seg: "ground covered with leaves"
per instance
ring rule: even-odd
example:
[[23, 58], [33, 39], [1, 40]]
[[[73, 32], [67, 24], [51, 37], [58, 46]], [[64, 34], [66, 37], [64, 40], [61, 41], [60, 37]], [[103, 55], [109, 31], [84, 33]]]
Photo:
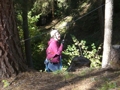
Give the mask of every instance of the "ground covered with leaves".
[[48, 73], [46, 72], [36, 72], [38, 71], [25, 72], [13, 77], [5, 79], [2, 79], [0, 83], [1, 83], [0, 86], [1, 89], [0, 90], [120, 90], [120, 70], [104, 69], [97, 69], [93, 70], [93, 69], [84, 68], [84, 69], [76, 71], [77, 72], [72, 72], [60, 71]]

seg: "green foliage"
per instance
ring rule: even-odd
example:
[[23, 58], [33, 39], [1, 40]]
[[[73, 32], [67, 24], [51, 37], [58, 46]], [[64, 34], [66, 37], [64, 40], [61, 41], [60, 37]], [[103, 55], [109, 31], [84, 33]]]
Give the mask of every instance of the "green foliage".
[[41, 14], [39, 13], [43, 14], [47, 14], [48, 12], [48, 10], [49, 12], [52, 7], [51, 4], [52, 0], [36, 0], [36, 1], [33, 6], [32, 12], [36, 14]]
[[73, 43], [72, 47], [71, 45], [68, 45], [66, 50], [63, 51], [63, 54], [67, 56], [68, 56], [68, 58], [64, 58], [63, 62], [64, 61], [68, 60], [67, 61], [67, 64], [70, 65], [71, 61], [72, 58], [79, 55], [79, 51]]
[[[37, 22], [40, 15], [41, 14], [32, 16], [32, 11], [29, 11], [28, 14], [28, 20], [29, 34], [29, 38], [25, 40], [30, 40], [31, 42], [32, 59], [33, 60], [34, 68], [38, 70], [41, 68], [44, 68], [43, 60], [45, 59], [45, 54], [43, 53], [45, 49], [46, 43], [44, 43], [44, 39], [45, 39], [43, 35], [44, 35], [48, 36], [46, 34], [41, 32], [39, 28], [36, 26], [36, 22]], [[25, 41], [24, 39], [22, 25], [22, 17], [20, 13], [17, 15], [17, 20], [18, 22], [19, 20], [18, 25], [19, 34], [21, 41]], [[24, 42], [20, 43], [22, 44], [22, 46], [24, 54], [25, 56], [24, 46]]]
[[30, 10], [28, 13], [28, 24], [30, 35], [31, 37], [35, 36], [39, 34], [39, 30], [37, 26], [36, 27], [36, 22], [37, 22], [40, 15], [41, 14], [32, 16], [32, 12]]
[[34, 66], [34, 68], [38, 70], [41, 69], [43, 70], [44, 66], [44, 63], [43, 63], [45, 59], [45, 51], [47, 43], [47, 35], [48, 37], [47, 32], [45, 32], [43, 33], [40, 28], [37, 27], [35, 23], [37, 22], [39, 17], [41, 14], [32, 16], [32, 11], [29, 11], [28, 15], [29, 27], [30, 34], [31, 38], [32, 50], [32, 55]]
[[56, 0], [56, 4], [55, 2], [54, 5], [55, 11], [54, 12], [55, 16], [60, 16], [69, 15], [70, 13], [70, 2], [72, 1], [62, 0]]
[[66, 0], [58, 0], [59, 4], [58, 2], [58, 6], [59, 8], [63, 8], [63, 6], [65, 10], [66, 9], [68, 8], [68, 4], [67, 4]]
[[[30, 35], [28, 36], [32, 37], [35, 36], [39, 34], [39, 30], [37, 26], [36, 25], [37, 20], [38, 22], [39, 15], [33, 16], [32, 17], [32, 13], [30, 10], [28, 13], [28, 24], [29, 30], [30, 34], [29, 32]], [[19, 31], [20, 39], [23, 39], [23, 35], [22, 24], [22, 17], [21, 13], [18, 13], [17, 17], [17, 21], [18, 25], [17, 27]]]
[[116, 82], [108, 82], [108, 81], [104, 84], [103, 84], [100, 90], [106, 90], [115, 89], [117, 86]]
[[[68, 62], [69, 65], [73, 57], [78, 56], [83, 54], [83, 56], [89, 59], [90, 61], [91, 59], [91, 67], [94, 68], [98, 68], [102, 65], [101, 64], [100, 60], [102, 56], [97, 54], [97, 53], [101, 48], [101, 46], [98, 47], [98, 50], [93, 42], [91, 45], [92, 46], [86, 46], [86, 41], [82, 40], [81, 41], [80, 43], [76, 38], [76, 37], [71, 35], [72, 37], [72, 41], [73, 39], [74, 44], [70, 45], [68, 45], [66, 50], [62, 51], [64, 52], [62, 53], [68, 56], [69, 56], [67, 63]], [[79, 50], [81, 50], [81, 48], [83, 52], [81, 53], [79, 53]], [[79, 49], [77, 49], [77, 45], [79, 48]]]
[[9, 86], [11, 84], [6, 80], [2, 80], [3, 84], [4, 89], [5, 88]]

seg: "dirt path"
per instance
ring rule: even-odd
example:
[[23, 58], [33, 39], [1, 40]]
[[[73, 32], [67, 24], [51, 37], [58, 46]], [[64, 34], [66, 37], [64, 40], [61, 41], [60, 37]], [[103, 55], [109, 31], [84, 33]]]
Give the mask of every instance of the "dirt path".
[[12, 77], [8, 79], [4, 79], [5, 82], [6, 80], [6, 83], [9, 83], [8, 87], [5, 88], [2, 86], [7, 85], [1, 81], [1, 82], [0, 86], [1, 90], [120, 90], [120, 71], [106, 70], [81, 70], [83, 71], [71, 72], [58, 72], [54, 73], [38, 72], [28, 72], [22, 73], [15, 77]]

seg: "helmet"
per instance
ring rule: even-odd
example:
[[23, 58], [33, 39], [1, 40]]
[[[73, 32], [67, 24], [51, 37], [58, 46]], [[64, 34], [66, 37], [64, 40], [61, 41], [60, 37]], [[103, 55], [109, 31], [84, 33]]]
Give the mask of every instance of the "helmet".
[[55, 34], [56, 32], [57, 34], [58, 30], [53, 30], [50, 32], [50, 36], [53, 37]]

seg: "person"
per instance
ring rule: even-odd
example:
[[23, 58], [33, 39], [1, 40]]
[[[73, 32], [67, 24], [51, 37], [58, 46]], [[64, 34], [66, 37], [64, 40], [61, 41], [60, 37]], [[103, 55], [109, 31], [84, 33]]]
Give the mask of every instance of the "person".
[[51, 31], [50, 34], [51, 37], [49, 41], [48, 42], [48, 46], [46, 50], [46, 60], [44, 62], [45, 66], [45, 70], [48, 72], [52, 72], [55, 71], [63, 69], [62, 68], [62, 60], [61, 56], [63, 49], [63, 45], [64, 41], [63, 39], [61, 43], [59, 43], [59, 42], [61, 38], [61, 36], [59, 32], [57, 32], [59, 31], [55, 29]]

